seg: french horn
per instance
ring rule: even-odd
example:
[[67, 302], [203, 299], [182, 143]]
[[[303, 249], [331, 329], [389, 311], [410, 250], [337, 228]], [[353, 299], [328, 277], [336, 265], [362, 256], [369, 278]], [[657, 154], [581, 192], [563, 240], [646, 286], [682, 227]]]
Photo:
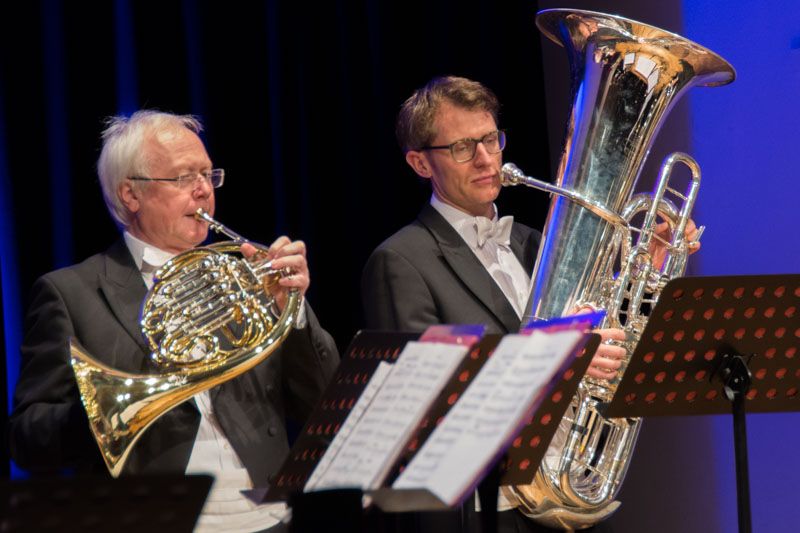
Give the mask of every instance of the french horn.
[[267, 359], [291, 332], [300, 308], [301, 298], [295, 289], [290, 290], [282, 312], [268, 290], [286, 272], [273, 269], [265, 254], [267, 248], [256, 244], [257, 251], [254, 257], [247, 259], [237, 255], [245, 239], [224, 226], [199, 209], [195, 217], [209, 223], [210, 229], [228, 236], [231, 240], [191, 249], [176, 256], [156, 271], [154, 285], [147, 293], [142, 307], [140, 327], [151, 353], [150, 358], [159, 372], [151, 374], [134, 374], [111, 368], [88, 354], [74, 338], [70, 340], [71, 362], [92, 432], [108, 469], [114, 478], [120, 475], [136, 442], [157, 419], [190, 397], [236, 377]]
[[[595, 12], [557, 9], [539, 12], [536, 25], [550, 39], [567, 49], [572, 77], [573, 102], [555, 185], [531, 178], [510, 163], [502, 168], [503, 185], [523, 184], [553, 193], [532, 280], [532, 290], [523, 321], [559, 317], [584, 307], [606, 310], [605, 327], [622, 328], [627, 336], [623, 344], [630, 358], [647, 321], [647, 309], [654, 305], [667, 281], [684, 273], [690, 243], [683, 237], [700, 185], [700, 167], [692, 157], [682, 153], [671, 154], [664, 162], [653, 194], [633, 194], [634, 187], [658, 130], [675, 102], [692, 86], [716, 86], [730, 83], [736, 76], [732, 66], [713, 52], [682, 37], [636, 21]], [[626, 360], [615, 378], [607, 380], [584, 377], [531, 484], [507, 488], [526, 515], [547, 526], [571, 530], [585, 528], [604, 520], [618, 508], [617, 496], [629, 464], [640, 427], [640, 418], [608, 419], [603, 416], [603, 404], [611, 400], [627, 364]], [[669, 183], [675, 164], [686, 165], [692, 175], [684, 191]], [[667, 252], [663, 265], [653, 265], [652, 245], [660, 239]], [[655, 232], [659, 216], [668, 222], [673, 236], [668, 243]], [[644, 218], [639, 228], [632, 222]]]

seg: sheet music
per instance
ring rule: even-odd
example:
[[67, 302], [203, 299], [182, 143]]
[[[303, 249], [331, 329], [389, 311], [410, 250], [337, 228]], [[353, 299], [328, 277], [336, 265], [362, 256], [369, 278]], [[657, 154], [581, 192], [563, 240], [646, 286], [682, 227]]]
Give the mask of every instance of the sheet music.
[[393, 365], [384, 361], [381, 361], [343, 424], [309, 478], [304, 488], [304, 492], [309, 492], [315, 490], [319, 481], [323, 476], [351, 433], [390, 373]]
[[359, 487], [366, 490], [378, 487], [430, 405], [445, 385], [468, 350], [468, 346], [437, 343], [409, 342], [394, 364], [392, 370], [353, 429], [347, 436], [325, 471], [315, 482], [314, 489], [353, 487]]
[[393, 485], [397, 489], [428, 489], [446, 504], [454, 505], [462, 495], [473, 489], [481, 474], [492, 462], [502, 448], [519, 430], [541, 390], [583, 336], [581, 332], [571, 331], [548, 333], [537, 331], [530, 336], [506, 335], [468, 388]]

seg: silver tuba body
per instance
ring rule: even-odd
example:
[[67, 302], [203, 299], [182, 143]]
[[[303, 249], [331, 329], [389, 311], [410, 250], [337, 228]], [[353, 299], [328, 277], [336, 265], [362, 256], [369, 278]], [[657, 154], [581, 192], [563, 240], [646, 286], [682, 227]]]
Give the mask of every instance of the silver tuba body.
[[177, 255], [155, 273], [155, 283], [145, 296], [141, 317], [141, 331], [151, 351], [151, 360], [157, 371], [151, 374], [134, 374], [109, 367], [93, 357], [74, 339], [70, 339], [71, 363], [91, 429], [109, 471], [114, 478], [120, 475], [136, 443], [150, 425], [170, 410], [191, 397], [240, 375], [268, 358], [290, 333], [298, 314], [301, 299], [296, 290], [292, 289], [281, 312], [268, 290], [285, 272], [273, 269], [265, 254], [266, 248], [253, 243], [258, 251], [251, 259], [244, 259], [239, 252], [244, 239], [213, 219], [201, 209], [194, 216], [209, 223], [210, 228], [233, 239], [192, 249]]
[[[700, 168], [690, 156], [677, 152], [666, 159], [652, 194], [632, 194], [641, 169], [664, 118], [683, 93], [692, 86], [722, 86], [735, 78], [734, 68], [715, 53], [682, 37], [636, 21], [600, 13], [571, 10], [547, 10], [537, 14], [537, 26], [550, 39], [567, 49], [572, 79], [573, 101], [555, 185], [528, 177], [512, 164], [505, 164], [502, 170], [504, 185], [524, 184], [553, 193], [532, 281], [532, 290], [523, 322], [562, 316], [586, 306], [607, 311], [604, 327], [624, 328], [627, 340], [622, 343], [630, 356], [647, 321], [646, 308], [654, 304], [666, 282], [683, 274], [689, 249], [683, 233], [699, 188]], [[620, 505], [615, 499], [627, 469], [640, 426], [640, 419], [604, 419], [601, 405], [612, 398], [627, 362], [614, 380], [584, 378], [531, 485], [508, 488], [526, 514], [544, 525], [572, 530], [590, 526], [606, 518]], [[692, 175], [686, 190], [679, 191], [668, 183], [676, 163], [686, 164]], [[661, 239], [667, 251], [663, 266], [653, 265], [652, 244]], [[655, 233], [657, 218], [668, 221], [672, 236], [668, 243]]]

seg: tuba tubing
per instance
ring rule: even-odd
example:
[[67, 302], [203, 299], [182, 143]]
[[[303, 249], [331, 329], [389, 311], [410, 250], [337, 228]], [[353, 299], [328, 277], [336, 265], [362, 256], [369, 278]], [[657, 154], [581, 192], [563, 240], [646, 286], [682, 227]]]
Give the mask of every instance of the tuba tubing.
[[627, 227], [627, 221], [621, 216], [615, 212], [605, 207], [603, 204], [574, 191], [557, 186], [530, 176], [526, 176], [518, 166], [513, 163], [507, 163], [502, 166], [500, 177], [502, 186], [508, 186], [523, 185], [561, 196], [583, 207], [607, 221], [613, 224]]
[[[671, 108], [684, 92], [694, 86], [717, 86], [732, 82], [735, 76], [734, 68], [714, 52], [675, 34], [629, 19], [588, 11], [557, 9], [539, 12], [535, 23], [547, 37], [566, 48], [570, 62], [573, 100], [555, 185], [531, 178], [510, 163], [501, 168], [503, 185], [522, 184], [551, 192], [552, 198], [532, 278], [532, 289], [522, 322], [562, 316], [584, 306], [607, 310], [604, 326], [625, 330], [627, 340], [620, 342], [630, 356], [647, 321], [646, 308], [655, 304], [662, 289], [671, 278], [684, 274], [689, 244], [683, 236], [699, 189], [700, 171], [696, 162], [686, 154], [674, 153], [665, 160], [652, 194], [632, 194], [654, 138]], [[506, 487], [526, 515], [547, 526], [571, 530], [585, 528], [604, 520], [619, 507], [616, 497], [624, 479], [641, 425], [641, 419], [604, 419], [601, 404], [612, 399], [628, 361], [624, 361], [616, 377], [605, 381], [584, 376], [531, 484]], [[659, 217], [668, 221], [672, 232], [663, 265], [654, 265], [650, 250], [657, 239], [656, 222]], [[673, 168], [678, 162], [688, 167], [692, 176], [684, 193], [669, 185]]]

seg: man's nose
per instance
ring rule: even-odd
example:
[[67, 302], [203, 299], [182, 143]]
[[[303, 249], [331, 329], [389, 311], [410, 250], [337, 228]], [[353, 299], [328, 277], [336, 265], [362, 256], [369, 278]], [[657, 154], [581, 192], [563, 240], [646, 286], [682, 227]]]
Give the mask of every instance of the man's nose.
[[478, 142], [476, 146], [476, 151], [475, 155], [473, 159], [473, 163], [477, 166], [481, 166], [493, 163], [493, 158], [486, 148], [483, 142]]
[[198, 176], [194, 184], [193, 194], [199, 197], [207, 197], [211, 195], [213, 191], [213, 187], [209, 179], [202, 176]]

